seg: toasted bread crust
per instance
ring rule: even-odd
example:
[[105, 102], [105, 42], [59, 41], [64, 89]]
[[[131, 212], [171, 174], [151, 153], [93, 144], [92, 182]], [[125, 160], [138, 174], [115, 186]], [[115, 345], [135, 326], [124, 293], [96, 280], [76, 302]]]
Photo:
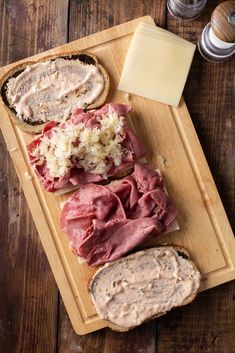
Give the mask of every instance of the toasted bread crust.
[[24, 70], [28, 65], [32, 65], [37, 63], [56, 59], [57, 58], [62, 58], [66, 57], [70, 58], [73, 56], [78, 57], [82, 57], [85, 62], [96, 65], [102, 73], [104, 77], [105, 81], [105, 85], [104, 89], [102, 93], [96, 100], [96, 101], [86, 107], [86, 110], [95, 109], [102, 105], [105, 101], [108, 95], [110, 86], [110, 80], [107, 72], [103, 66], [98, 63], [98, 59], [94, 55], [84, 51], [76, 52], [78, 51], [74, 51], [58, 55], [58, 54], [46, 56], [36, 61], [29, 61], [22, 64], [17, 65], [6, 73], [1, 79], [0, 82], [1, 99], [4, 104], [7, 111], [12, 121], [16, 125], [22, 130], [28, 133], [35, 134], [40, 133], [43, 129], [46, 123], [32, 125], [18, 118], [13, 108], [10, 103], [7, 99], [5, 92], [5, 84], [10, 78]]
[[[163, 247], [168, 246], [172, 247], [177, 251], [178, 255], [186, 258], [192, 264], [194, 269], [198, 271], [198, 269], [194, 261], [190, 256], [188, 250], [181, 246], [167, 244], [169, 245], [161, 245], [156, 247]], [[129, 328], [122, 327], [115, 324], [109, 321], [105, 320], [105, 321], [110, 329], [117, 332], [121, 332], [123, 333], [135, 328], [136, 326]], [[199, 291], [198, 289], [198, 291], [190, 296], [181, 306], [184, 306], [188, 304], [194, 300], [197, 295]], [[91, 283], [97, 271], [101, 269], [104, 266], [101, 266], [97, 268], [97, 269], [89, 280], [88, 283], [88, 291], [91, 295]], [[166, 314], [168, 312], [161, 312], [149, 319], [144, 322], [143, 323], [143, 324], [155, 319]], [[146, 248], [142, 250], [145, 250], [149, 248]]]

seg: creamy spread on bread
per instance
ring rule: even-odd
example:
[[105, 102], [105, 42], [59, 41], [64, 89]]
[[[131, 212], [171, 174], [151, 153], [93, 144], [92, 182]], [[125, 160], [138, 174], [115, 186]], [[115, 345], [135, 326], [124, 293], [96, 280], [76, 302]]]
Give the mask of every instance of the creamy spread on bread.
[[188, 299], [196, 294], [200, 285], [200, 273], [189, 259], [185, 258], [184, 254], [176, 251], [173, 247], [167, 246], [140, 251], [112, 263], [107, 264], [95, 273], [90, 284], [90, 292], [98, 314], [104, 319], [117, 325], [124, 328], [131, 328], [137, 326], [159, 314], [163, 314], [173, 308], [187, 303]]
[[7, 87], [7, 97], [12, 106], [21, 120], [34, 124], [41, 123], [52, 120], [62, 120], [67, 117], [74, 108], [83, 108], [92, 103], [100, 96], [104, 89], [105, 85], [105, 80], [103, 75], [100, 70], [96, 65], [84, 63], [78, 59], [74, 59], [56, 58], [58, 59], [37, 63], [32, 65], [28, 65], [17, 77], [12, 77], [9, 81]]

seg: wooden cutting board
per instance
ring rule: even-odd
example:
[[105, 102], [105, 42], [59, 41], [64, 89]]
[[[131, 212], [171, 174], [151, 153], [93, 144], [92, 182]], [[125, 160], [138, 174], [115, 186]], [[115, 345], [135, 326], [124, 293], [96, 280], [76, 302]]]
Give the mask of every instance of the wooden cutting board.
[[[34, 56], [29, 60], [34, 60], [49, 54], [59, 54], [76, 50], [86, 50], [95, 54], [110, 74], [111, 82], [111, 90], [107, 101], [129, 103], [133, 106], [132, 121], [139, 137], [144, 142], [148, 152], [148, 159], [153, 166], [161, 170], [169, 193], [171, 198], [179, 209], [178, 220], [180, 230], [157, 238], [151, 244], [158, 244], [171, 243], [185, 246], [197, 263], [203, 275], [201, 290], [210, 288], [235, 278], [235, 240], [215, 185], [199, 142], [186, 106], [182, 98], [179, 108], [175, 108], [133, 95], [129, 96], [116, 90], [127, 51], [134, 31], [140, 21], [154, 23], [151, 17], [146, 16], [75, 41]], [[60, 205], [69, 195], [57, 196], [44, 192], [28, 162], [26, 144], [32, 140], [33, 136], [23, 133], [15, 126], [11, 122], [7, 112], [1, 102], [0, 107], [1, 117], [0, 121], [3, 134], [39, 234], [73, 326], [77, 334], [84, 334], [105, 327], [106, 323], [97, 316], [87, 290], [87, 283], [94, 270], [90, 268], [85, 264], [80, 264], [69, 248], [66, 236], [59, 229]], [[0, 78], [7, 70], [28, 59], [7, 66], [0, 69]]]

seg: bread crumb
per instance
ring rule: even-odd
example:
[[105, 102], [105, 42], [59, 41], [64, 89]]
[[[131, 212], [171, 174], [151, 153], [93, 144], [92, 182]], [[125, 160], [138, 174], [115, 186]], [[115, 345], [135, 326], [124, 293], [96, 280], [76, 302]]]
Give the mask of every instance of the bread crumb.
[[28, 174], [30, 173], [26, 172], [24, 174], [26, 179], [30, 181], [32, 180], [32, 176]]
[[13, 152], [17, 150], [17, 148], [13, 147], [15, 148], [10, 149], [10, 152]]
[[163, 166], [164, 168], [166, 163], [166, 159], [163, 155], [159, 155], [158, 154], [157, 159], [159, 166], [163, 168]]
[[87, 259], [86, 261], [84, 258], [77, 255], [77, 259], [79, 264], [82, 264], [87, 263]]
[[125, 93], [124, 95], [124, 99], [128, 102], [130, 102], [130, 94], [129, 93]]
[[67, 201], [62, 201], [64, 202], [60, 202], [60, 207], [62, 210], [64, 206], [66, 202]]

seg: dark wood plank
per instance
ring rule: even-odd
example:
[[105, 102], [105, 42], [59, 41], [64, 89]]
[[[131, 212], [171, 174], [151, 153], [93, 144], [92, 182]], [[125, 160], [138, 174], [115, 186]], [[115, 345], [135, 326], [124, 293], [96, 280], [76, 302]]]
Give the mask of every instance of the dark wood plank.
[[[150, 15], [155, 18], [156, 22], [163, 27], [165, 26], [166, 12], [165, 1], [134, 1], [130, 0], [124, 1], [114, 1], [108, 0], [94, 1], [90, 0], [84, 1], [71, 0], [70, 3], [70, 15], [69, 40], [73, 40], [96, 32], [141, 16]], [[123, 352], [128, 353], [140, 352], [147, 353], [156, 353], [157, 321], [151, 322], [130, 332], [122, 334], [113, 332], [107, 329], [84, 336], [76, 336], [68, 319], [63, 303], [60, 303], [60, 310], [59, 348], [59, 353], [63, 353], [68, 352], [73, 353], [77, 352], [88, 353], [92, 352], [119, 353]]]
[[[235, 83], [234, 78], [235, 58], [230, 59], [227, 63], [213, 64], [205, 61], [197, 51], [184, 92], [185, 99], [206, 156], [233, 229], [235, 229], [235, 148], [235, 129], [234, 122], [235, 100]], [[209, 352], [214, 353], [226, 353], [235, 352], [234, 334], [235, 320], [235, 281], [201, 294], [195, 302], [184, 308], [178, 309], [159, 319], [158, 353], [187, 353]], [[195, 21], [185, 22], [178, 21], [168, 15], [167, 21], [168, 29], [196, 43], [204, 26], [208, 23], [213, 10], [220, 1], [210, 1], [203, 15]]]
[[79, 352], [84, 353], [96, 352], [103, 353], [104, 351], [105, 344], [106, 330], [100, 330], [88, 335], [80, 336], [76, 335], [73, 329], [65, 308], [62, 301], [60, 301], [60, 311], [58, 337], [58, 353], [75, 353]]
[[231, 353], [235, 352], [234, 330], [235, 324], [235, 299], [234, 295], [235, 287], [235, 282], [231, 282], [200, 294], [196, 300], [189, 305], [171, 312], [166, 316], [159, 320], [159, 333], [157, 353], [203, 353]]
[[[57, 339], [58, 290], [36, 231], [24, 197], [22, 193], [11, 161], [4, 142], [1, 135], [0, 140], [0, 218], [1, 226], [0, 249], [0, 352], [5, 353], [21, 352], [26, 353], [52, 353], [56, 351]], [[67, 21], [68, 1], [56, 0], [48, 2], [41, 0], [36, 1], [22, 0], [0, 0], [0, 31], [1, 35], [0, 49], [0, 64], [4, 65], [63, 43], [67, 41]]]
[[148, 1], [134, 0], [117, 1], [107, 0], [96, 1], [90, 0], [85, 0], [79, 1], [75, 0], [71, 0], [70, 3], [69, 32], [69, 41], [74, 40], [125, 22], [145, 15], [151, 15], [155, 20], [158, 25], [165, 26], [166, 18], [166, 8], [164, 0], [157, 1], [147, 0]]
[[[58, 349], [59, 353], [72, 352], [127, 353], [143, 352], [194, 353], [198, 352], [225, 353], [235, 352], [233, 337], [234, 333], [235, 313], [234, 294], [235, 286], [233, 282], [204, 293], [191, 305], [172, 312], [158, 321], [154, 321], [126, 334], [118, 334], [105, 330], [81, 337], [76, 336], [72, 328], [63, 305], [60, 300], [60, 310], [58, 340], [58, 347], [56, 347], [56, 334], [57, 290], [22, 194], [11, 162], [6, 151], [2, 137], [0, 143], [1, 152], [0, 157], [0, 207], [2, 231], [0, 241], [0, 352], [53, 352]], [[184, 95], [204, 150], [232, 225], [235, 226], [234, 211], [235, 186], [234, 169], [234, 133], [234, 82], [231, 78], [234, 73], [234, 59], [219, 65], [215, 65], [205, 62], [197, 52], [185, 90]], [[27, 0], [14, 1], [0, 0], [0, 31], [1, 35], [0, 58], [2, 65], [65, 42], [67, 37], [67, 13], [68, 1], [57, 0], [31, 2]], [[166, 27], [165, 1], [135, 1], [127, 0], [120, 2], [108, 0], [95, 1], [89, 0], [70, 0], [70, 40], [78, 38], [143, 15], [149, 14], [155, 18], [157, 24]], [[183, 23], [168, 17], [167, 25], [170, 30], [196, 42], [203, 27], [209, 21], [210, 13], [219, 1], [210, 1], [203, 15], [197, 20]]]
[[101, 353], [137, 353], [135, 352], [144, 353], [156, 353], [157, 333], [158, 329], [156, 320], [147, 323], [135, 329], [125, 333], [120, 333], [114, 332], [109, 329], [105, 329], [83, 336], [77, 336], [74, 332], [63, 304], [61, 301], [60, 308], [60, 316], [59, 323], [60, 321], [59, 332], [59, 353], [75, 353], [79, 352], [86, 353], [94, 352]]
[[[184, 97], [209, 165], [216, 183], [227, 214], [233, 229], [235, 230], [235, 159], [235, 82], [234, 78], [235, 56], [226, 62], [218, 64], [211, 63], [203, 59], [197, 49], [184, 92]], [[169, 30], [185, 38], [190, 40], [196, 44], [204, 27], [210, 20], [211, 14], [213, 10], [221, 1], [213, 1], [209, 2], [202, 16], [193, 21], [184, 22], [173, 19], [168, 13], [167, 25]]]

